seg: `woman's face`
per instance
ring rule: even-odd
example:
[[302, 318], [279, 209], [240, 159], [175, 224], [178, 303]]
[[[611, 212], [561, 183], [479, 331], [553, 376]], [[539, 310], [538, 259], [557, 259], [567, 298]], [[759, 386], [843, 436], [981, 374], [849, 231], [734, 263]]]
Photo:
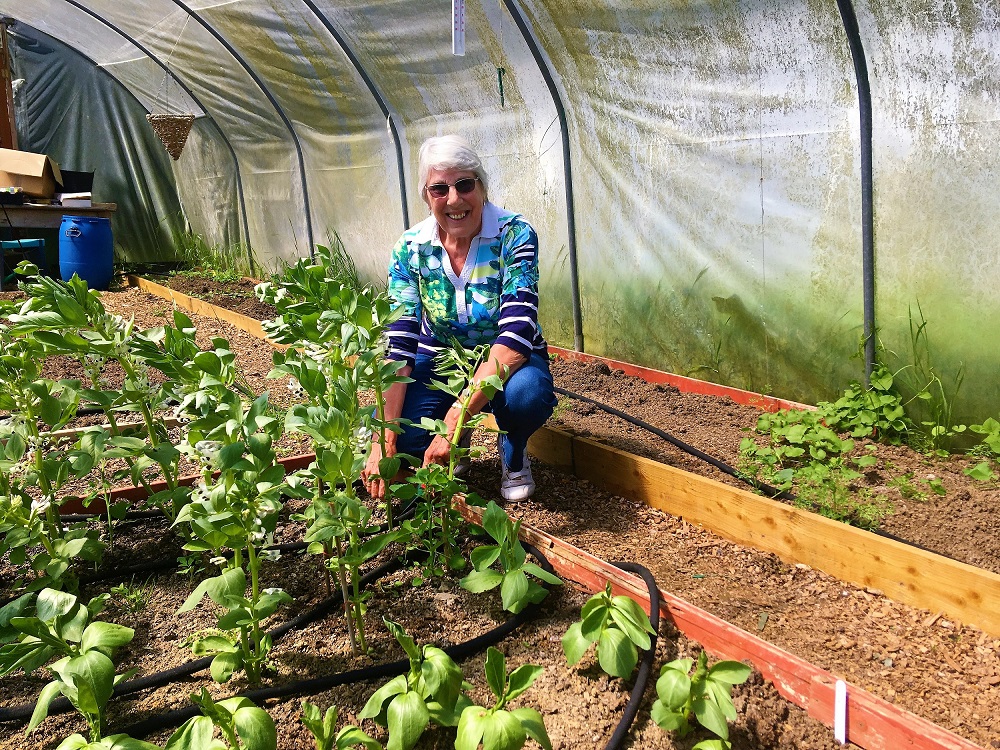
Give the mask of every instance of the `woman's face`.
[[468, 170], [431, 168], [428, 173], [426, 185], [446, 184], [450, 186], [446, 195], [437, 198], [428, 190], [424, 189], [424, 196], [439, 226], [442, 237], [470, 240], [481, 231], [484, 196], [481, 183], [476, 179], [472, 192], [460, 194], [454, 184], [460, 180], [475, 179], [475, 173]]

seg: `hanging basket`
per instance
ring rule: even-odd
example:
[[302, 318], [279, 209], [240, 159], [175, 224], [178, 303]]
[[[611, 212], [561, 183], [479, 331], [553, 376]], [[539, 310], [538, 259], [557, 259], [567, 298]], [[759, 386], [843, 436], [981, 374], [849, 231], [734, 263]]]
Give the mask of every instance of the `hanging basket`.
[[163, 143], [173, 160], [177, 160], [180, 156], [189, 134], [195, 117], [193, 114], [147, 114], [146, 118], [159, 138]]

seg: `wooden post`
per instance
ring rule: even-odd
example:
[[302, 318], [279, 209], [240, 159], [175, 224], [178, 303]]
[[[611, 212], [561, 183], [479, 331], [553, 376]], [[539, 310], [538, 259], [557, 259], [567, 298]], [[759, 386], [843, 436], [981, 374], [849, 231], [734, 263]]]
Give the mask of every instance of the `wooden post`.
[[0, 147], [17, 150], [18, 148], [14, 109], [11, 62], [9, 52], [7, 30], [15, 21], [7, 16], [0, 20], [0, 44], [2, 48], [0, 55], [0, 94], [3, 98], [3, 105], [0, 111]]

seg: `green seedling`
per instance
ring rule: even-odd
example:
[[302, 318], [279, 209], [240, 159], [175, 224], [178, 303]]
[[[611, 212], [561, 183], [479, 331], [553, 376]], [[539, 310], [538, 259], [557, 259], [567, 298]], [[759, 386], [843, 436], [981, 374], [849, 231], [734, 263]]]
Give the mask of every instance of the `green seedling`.
[[984, 461], [973, 467], [963, 470], [964, 474], [978, 481], [990, 482], [996, 480], [998, 476], [992, 469], [989, 461]]
[[463, 709], [459, 723], [455, 745], [456, 750], [476, 750], [481, 746], [486, 750], [521, 750], [529, 736], [547, 750], [552, 748], [541, 714], [535, 708], [523, 707], [508, 711], [504, 708], [508, 702], [519, 696], [529, 688], [543, 671], [542, 667], [528, 663], [507, 674], [504, 654], [493, 647], [488, 647], [485, 663], [485, 673], [489, 687], [497, 700], [491, 708], [473, 705]]
[[146, 609], [154, 594], [154, 589], [152, 585], [152, 576], [141, 584], [136, 584], [134, 579], [129, 583], [122, 583], [111, 588], [110, 592], [119, 608], [132, 614], [138, 614]]
[[586, 602], [581, 611], [581, 621], [571, 625], [562, 639], [562, 646], [570, 666], [577, 664], [593, 643], [597, 645], [598, 663], [607, 674], [625, 679], [631, 675], [638, 661], [638, 649], [649, 650], [651, 643], [650, 636], [655, 634], [648, 617], [635, 600], [625, 595], [611, 596], [611, 583], [608, 583], [604, 592], [598, 593]]
[[110, 735], [92, 743], [78, 733], [74, 733], [65, 739], [57, 746], [55, 750], [162, 750], [158, 745], [133, 738], [124, 734]]
[[19, 669], [28, 674], [45, 664], [54, 656], [62, 657], [47, 667], [54, 677], [41, 691], [26, 730], [28, 735], [47, 717], [50, 704], [60, 694], [66, 697], [87, 721], [91, 742], [99, 742], [103, 736], [105, 706], [112, 694], [115, 685], [133, 672], [117, 675], [112, 658], [116, 649], [132, 640], [135, 631], [127, 627], [94, 619], [105, 607], [109, 595], [104, 594], [94, 598], [85, 606], [79, 603], [75, 595], [51, 589], [43, 589], [37, 596], [33, 614], [27, 614], [30, 610], [30, 595], [23, 596], [0, 610], [0, 636], [8, 641], [13, 632], [19, 634], [16, 641], [9, 642], [0, 649], [0, 677]]
[[[187, 720], [167, 741], [164, 750], [274, 750], [277, 746], [277, 734], [274, 722], [270, 715], [247, 698], [237, 697], [215, 702], [204, 687], [199, 694], [192, 694], [191, 698], [199, 707], [204, 715]], [[214, 737], [216, 727], [221, 732], [222, 739]]]
[[303, 700], [301, 721], [312, 734], [314, 738], [316, 750], [345, 750], [359, 745], [368, 750], [382, 750], [382, 745], [357, 727], [349, 724], [337, 733], [336, 728], [338, 713], [336, 706], [330, 706], [324, 715], [317, 706]]
[[[500, 587], [502, 604], [505, 610], [515, 613], [521, 612], [528, 604], [541, 602], [548, 593], [546, 588], [529, 579], [528, 575], [552, 585], [560, 585], [562, 581], [536, 564], [527, 562], [526, 552], [518, 537], [521, 521], [513, 522], [506, 513], [494, 501], [490, 501], [483, 513], [482, 528], [495, 540], [497, 544], [481, 546], [472, 551], [471, 556], [474, 570], [460, 581], [460, 586], [473, 593], [480, 593]], [[490, 567], [497, 563], [502, 570], [496, 571]]]
[[408, 672], [394, 678], [375, 692], [358, 715], [359, 719], [371, 719], [389, 730], [388, 750], [409, 750], [413, 748], [431, 721], [440, 726], [457, 726], [463, 712], [471, 703], [463, 691], [466, 686], [460, 669], [446, 652], [432, 645], [418, 646], [397, 623], [384, 619], [385, 624], [403, 648], [409, 659], [410, 667]]
[[744, 683], [749, 677], [752, 670], [741, 662], [721, 661], [708, 668], [707, 655], [703, 650], [699, 655], [696, 663], [690, 659], [674, 660], [664, 665], [656, 684], [657, 698], [652, 707], [651, 717], [665, 731], [676, 731], [679, 737], [686, 737], [693, 729], [692, 722], [696, 722], [717, 736], [718, 740], [707, 740], [697, 743], [692, 750], [728, 750], [728, 722], [737, 718], [731, 695], [733, 686]]

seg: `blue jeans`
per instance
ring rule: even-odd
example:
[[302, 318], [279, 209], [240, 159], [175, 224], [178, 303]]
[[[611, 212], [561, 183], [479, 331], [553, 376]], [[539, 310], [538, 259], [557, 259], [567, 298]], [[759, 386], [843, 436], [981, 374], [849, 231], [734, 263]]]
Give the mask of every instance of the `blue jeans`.
[[[505, 464], [514, 472], [522, 468], [522, 458], [528, 439], [551, 415], [557, 402], [547, 358], [533, 352], [527, 361], [508, 378], [504, 390], [497, 393], [484, 410], [493, 413], [499, 428], [505, 432], [498, 440]], [[423, 417], [443, 419], [454, 400], [453, 396], [445, 392], [429, 388], [428, 384], [434, 376], [432, 357], [418, 353], [410, 377], [415, 381], [408, 384], [401, 417], [419, 423]], [[414, 425], [407, 425], [397, 439], [397, 451], [421, 458], [433, 439], [433, 434]]]

